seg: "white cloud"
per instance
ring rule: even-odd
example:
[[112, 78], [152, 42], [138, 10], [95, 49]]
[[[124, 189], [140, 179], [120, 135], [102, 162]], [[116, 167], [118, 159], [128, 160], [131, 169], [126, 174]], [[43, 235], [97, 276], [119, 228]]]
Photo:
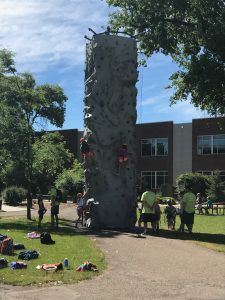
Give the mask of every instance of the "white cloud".
[[84, 59], [86, 41], [83, 36], [88, 33], [88, 27], [92, 27], [94, 30], [101, 31], [100, 26], [106, 24], [108, 11], [105, 2], [97, 0], [79, 1], [81, 0], [19, 0], [0, 0], [0, 23], [1, 33], [0, 31], [1, 46], [8, 48], [16, 53], [16, 60], [22, 68], [38, 71], [43, 71], [57, 64], [62, 64], [66, 67], [73, 66], [83, 63]]
[[139, 105], [145, 106], [154, 105], [152, 104], [156, 105], [160, 105], [161, 107], [161, 105], [164, 101], [164, 99], [168, 100], [171, 95], [171, 92], [167, 91], [168, 92], [162, 92], [162, 93], [148, 98], [142, 101], [139, 101]]
[[198, 109], [188, 101], [179, 101], [175, 104], [171, 106], [170, 105], [169, 99], [173, 91], [165, 91], [157, 95], [148, 98], [141, 103], [140, 101], [138, 104], [138, 114], [139, 116], [138, 121], [142, 123], [149, 122], [159, 121], [172, 120], [176, 123], [186, 122], [190, 122], [191, 119], [208, 117], [207, 112]]

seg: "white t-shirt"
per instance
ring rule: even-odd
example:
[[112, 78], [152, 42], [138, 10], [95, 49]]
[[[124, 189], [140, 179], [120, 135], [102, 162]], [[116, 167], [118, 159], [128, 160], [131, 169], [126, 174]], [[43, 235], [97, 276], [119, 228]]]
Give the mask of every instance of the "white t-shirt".
[[77, 203], [77, 207], [80, 208], [84, 206], [85, 202], [84, 203], [84, 199], [85, 198], [82, 197], [78, 198]]

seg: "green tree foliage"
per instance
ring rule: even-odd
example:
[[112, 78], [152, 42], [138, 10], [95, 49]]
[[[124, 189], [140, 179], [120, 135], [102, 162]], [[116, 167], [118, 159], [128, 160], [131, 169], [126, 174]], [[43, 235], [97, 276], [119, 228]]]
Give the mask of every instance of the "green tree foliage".
[[107, 3], [118, 8], [115, 12], [111, 14], [110, 23], [114, 29], [122, 29], [136, 36], [139, 42], [140, 49], [148, 58], [154, 53], [161, 52], [169, 56], [180, 66], [180, 70], [174, 73], [170, 78], [172, 82], [170, 86], [176, 90], [171, 100], [172, 103], [182, 100], [190, 100], [195, 106], [207, 111], [213, 115], [224, 115], [225, 111], [225, 53], [224, 49], [225, 41], [225, 2], [222, 0], [132, 0], [106, 0]]
[[81, 164], [76, 160], [75, 160], [71, 168], [66, 170], [66, 168], [57, 178], [56, 183], [56, 187], [64, 190], [68, 192], [68, 194], [72, 196], [76, 195], [77, 192], [81, 192], [83, 191], [84, 181], [84, 177], [83, 168]]
[[46, 133], [38, 138], [36, 138], [32, 148], [33, 152], [33, 176], [35, 181], [36, 187], [39, 188], [41, 193], [47, 193], [50, 186], [53, 186], [58, 174], [61, 174], [65, 168], [72, 164], [73, 154], [66, 148], [65, 143], [61, 134], [57, 132], [53, 133]]
[[221, 180], [220, 173], [218, 170], [214, 175], [210, 177], [210, 184], [208, 190], [207, 188], [207, 193], [210, 199], [212, 199], [213, 202], [221, 202], [225, 201], [225, 182]]
[[20, 74], [15, 67], [14, 54], [10, 51], [4, 49], [0, 51], [0, 130], [1, 146], [9, 152], [11, 156], [13, 168], [20, 171], [14, 173], [20, 175], [14, 180], [24, 180], [23, 185], [27, 188], [29, 197], [27, 202], [28, 206], [27, 213], [27, 218], [31, 218], [30, 208], [31, 208], [31, 196], [33, 176], [32, 167], [33, 160], [32, 145], [34, 134], [34, 125], [43, 121], [47, 121], [54, 125], [61, 127], [64, 121], [65, 107], [65, 103], [67, 99], [61, 87], [57, 85], [48, 85], [50, 84], [37, 85], [35, 80], [32, 74], [25, 72]]
[[204, 196], [206, 196], [206, 190], [208, 189], [210, 182], [210, 178], [208, 175], [204, 175], [199, 173], [185, 173], [187, 174], [182, 174], [177, 177], [176, 182], [176, 187], [178, 195], [178, 197], [181, 197], [185, 191], [185, 186], [187, 185], [191, 187], [193, 193], [195, 194], [199, 193]]

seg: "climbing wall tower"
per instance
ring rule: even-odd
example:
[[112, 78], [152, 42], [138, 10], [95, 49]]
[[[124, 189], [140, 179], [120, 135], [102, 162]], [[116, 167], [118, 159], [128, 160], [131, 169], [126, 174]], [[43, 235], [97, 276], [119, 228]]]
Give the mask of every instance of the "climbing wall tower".
[[[138, 74], [137, 69], [137, 53], [136, 42], [134, 39], [121, 36], [101, 34], [102, 35], [94, 35], [92, 39], [86, 46], [85, 94], [84, 103], [84, 138], [90, 146], [95, 156], [84, 163], [86, 184], [90, 191], [90, 196], [100, 203], [94, 207], [92, 221], [90, 226], [104, 228], [128, 228], [134, 225], [135, 221], [136, 201], [136, 170], [135, 166], [136, 158], [136, 136], [135, 132], [136, 116], [136, 99], [137, 91], [135, 86]], [[127, 144], [128, 160], [119, 166], [119, 150], [122, 144]]]

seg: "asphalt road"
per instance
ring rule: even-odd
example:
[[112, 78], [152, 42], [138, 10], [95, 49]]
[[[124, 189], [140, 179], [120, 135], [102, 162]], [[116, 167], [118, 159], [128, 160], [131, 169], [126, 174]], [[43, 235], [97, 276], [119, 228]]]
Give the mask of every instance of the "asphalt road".
[[[91, 235], [90, 236], [105, 253], [108, 264], [108, 269], [101, 275], [92, 280], [85, 281], [72, 285], [51, 286], [45, 287], [20, 287], [0, 285], [0, 300], [30, 299], [34, 300], [45, 299], [55, 300], [70, 299], [168, 299], [187, 299], [194, 300], [196, 299], [225, 300], [225, 255], [196, 245], [187, 240], [171, 239], [160, 236], [155, 237], [151, 236], [144, 238], [138, 238], [137, 235], [130, 233], [123, 233], [112, 231], [102, 231]], [[69, 219], [74, 219], [74, 209], [71, 207], [61, 210], [61, 217]]]

